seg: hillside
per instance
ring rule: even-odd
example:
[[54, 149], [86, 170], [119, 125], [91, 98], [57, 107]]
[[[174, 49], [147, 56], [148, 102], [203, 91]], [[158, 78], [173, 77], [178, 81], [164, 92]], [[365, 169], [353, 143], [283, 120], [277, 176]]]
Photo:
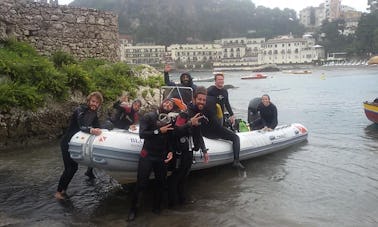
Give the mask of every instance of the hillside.
[[269, 38], [273, 36], [291, 33], [293, 34], [302, 35], [304, 31], [304, 27], [300, 25], [294, 10], [290, 9], [281, 10], [262, 7], [256, 8], [251, 0], [158, 0], [75, 0], [70, 4], [71, 6], [91, 8], [114, 11], [119, 15], [119, 29], [121, 34], [126, 34], [131, 35], [136, 42], [147, 42], [165, 45], [175, 43], [191, 43], [211, 41], [222, 38], [228, 38], [244, 36], [249, 37], [265, 37]]

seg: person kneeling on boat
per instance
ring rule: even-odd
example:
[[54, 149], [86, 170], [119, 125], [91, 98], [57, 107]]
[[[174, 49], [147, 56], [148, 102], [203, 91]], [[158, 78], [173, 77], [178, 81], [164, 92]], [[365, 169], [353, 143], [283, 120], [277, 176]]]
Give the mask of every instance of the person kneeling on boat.
[[141, 101], [138, 99], [134, 100], [131, 105], [128, 102], [128, 96], [124, 96], [119, 100], [113, 104], [113, 107], [116, 111], [114, 115], [113, 117], [112, 115], [111, 121], [114, 125], [116, 128], [128, 130], [131, 126], [131, 128], [135, 127], [135, 124], [137, 124], [139, 120], [139, 112], [141, 105]]
[[141, 194], [148, 187], [150, 173], [154, 170], [155, 180], [153, 206], [153, 213], [159, 213], [160, 211], [164, 190], [166, 186], [167, 164], [173, 157], [172, 149], [169, 142], [171, 133], [169, 132], [173, 130], [172, 124], [168, 121], [167, 114], [173, 110], [173, 101], [168, 99], [163, 101], [158, 111], [149, 112], [141, 118], [139, 126], [139, 137], [144, 140], [143, 146], [140, 155], [138, 164], [137, 179], [136, 185], [128, 217], [128, 221], [132, 221], [136, 218], [138, 204]]
[[68, 151], [69, 147], [69, 142], [76, 133], [80, 131], [96, 135], [100, 135], [102, 132], [100, 128], [99, 120], [97, 115], [97, 111], [101, 105], [103, 101], [103, 95], [99, 92], [93, 92], [87, 96], [87, 103], [76, 108], [73, 113], [70, 122], [70, 124], [60, 144], [64, 165], [64, 170], [60, 178], [59, 182], [55, 196], [56, 199], [61, 200], [65, 198], [67, 188], [74, 175], [78, 169], [78, 163], [73, 160], [70, 156]]
[[257, 130], [261, 129], [269, 131], [273, 130], [277, 125], [278, 124], [277, 113], [277, 109], [275, 105], [270, 101], [270, 98], [268, 94], [264, 94], [261, 99], [261, 104], [260, 102], [257, 108], [257, 112], [259, 113], [259, 118], [249, 124], [252, 126], [252, 130]]
[[[139, 119], [139, 112], [141, 105], [141, 101], [138, 99], [134, 100], [130, 106], [128, 103], [128, 97], [123, 95], [120, 99], [113, 104], [113, 108], [116, 110], [115, 114], [111, 117], [110, 121], [116, 128], [128, 130], [130, 128], [133, 130], [137, 129], [136, 128], [136, 124], [138, 123]], [[93, 173], [93, 169], [92, 167], [88, 167], [86, 173], [85, 171], [85, 175], [90, 178], [88, 179], [92, 179], [96, 178], [95, 174]]]
[[188, 106], [187, 112], [180, 112], [176, 119], [173, 132], [172, 133], [174, 139], [172, 142], [172, 146], [175, 152], [174, 151], [173, 169], [172, 174], [168, 179], [168, 198], [169, 200], [168, 205], [172, 207], [178, 204], [185, 204], [187, 201], [187, 195], [186, 188], [187, 180], [193, 161], [193, 150], [201, 150], [204, 155], [204, 162], [208, 163], [209, 158], [205, 144], [202, 135], [200, 125], [202, 120], [205, 120], [202, 112], [206, 102], [206, 95], [207, 93], [206, 88], [201, 86], [195, 90], [193, 100]]

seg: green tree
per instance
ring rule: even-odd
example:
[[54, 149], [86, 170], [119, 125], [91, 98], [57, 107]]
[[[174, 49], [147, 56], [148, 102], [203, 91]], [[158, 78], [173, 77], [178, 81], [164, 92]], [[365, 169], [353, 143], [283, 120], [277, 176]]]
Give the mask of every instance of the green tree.
[[363, 14], [359, 22], [359, 24], [356, 33], [356, 53], [362, 54], [367, 53], [377, 54], [378, 50], [377, 45], [378, 45], [376, 31], [378, 28], [378, 11], [368, 14]]

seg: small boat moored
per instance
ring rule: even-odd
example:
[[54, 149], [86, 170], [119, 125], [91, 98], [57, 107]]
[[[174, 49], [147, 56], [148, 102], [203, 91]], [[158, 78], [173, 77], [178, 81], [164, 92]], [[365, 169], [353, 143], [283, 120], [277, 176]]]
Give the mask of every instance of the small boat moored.
[[364, 111], [367, 118], [371, 121], [375, 123], [378, 123], [378, 98], [371, 102], [366, 101], [363, 103], [364, 109]]
[[267, 77], [268, 76], [260, 73], [258, 73], [258, 74], [250, 76], [244, 76], [240, 78], [242, 79], [266, 79]]

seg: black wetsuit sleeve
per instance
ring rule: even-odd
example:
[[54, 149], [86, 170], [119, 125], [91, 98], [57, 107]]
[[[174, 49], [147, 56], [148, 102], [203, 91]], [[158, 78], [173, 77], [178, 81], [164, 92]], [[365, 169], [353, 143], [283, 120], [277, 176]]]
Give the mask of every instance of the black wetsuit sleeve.
[[[76, 115], [77, 121], [77, 125], [78, 125], [80, 130], [86, 133], [90, 133], [90, 128], [91, 130], [92, 126], [89, 126], [85, 125], [85, 114], [86, 108], [80, 107], [76, 109], [74, 114]], [[98, 119], [97, 120], [98, 122]]]
[[165, 85], [170, 86], [176, 86], [176, 84], [172, 81], [170, 81], [169, 77], [169, 73], [165, 71], [164, 72], [164, 79]]
[[235, 115], [234, 114], [233, 112], [230, 104], [227, 90], [225, 88], [225, 98], [226, 96], [225, 101], [225, 107], [228, 112], [230, 115], [231, 116]]
[[154, 134], [154, 132], [155, 128], [150, 127], [150, 125], [156, 125], [152, 122], [153, 120], [151, 114], [147, 113], [141, 118], [139, 126], [139, 135], [141, 139], [147, 139], [152, 138], [157, 135]]
[[277, 126], [278, 122], [277, 114], [277, 110], [276, 106], [272, 104], [272, 120], [269, 126], [268, 127], [272, 129], [273, 129]]

